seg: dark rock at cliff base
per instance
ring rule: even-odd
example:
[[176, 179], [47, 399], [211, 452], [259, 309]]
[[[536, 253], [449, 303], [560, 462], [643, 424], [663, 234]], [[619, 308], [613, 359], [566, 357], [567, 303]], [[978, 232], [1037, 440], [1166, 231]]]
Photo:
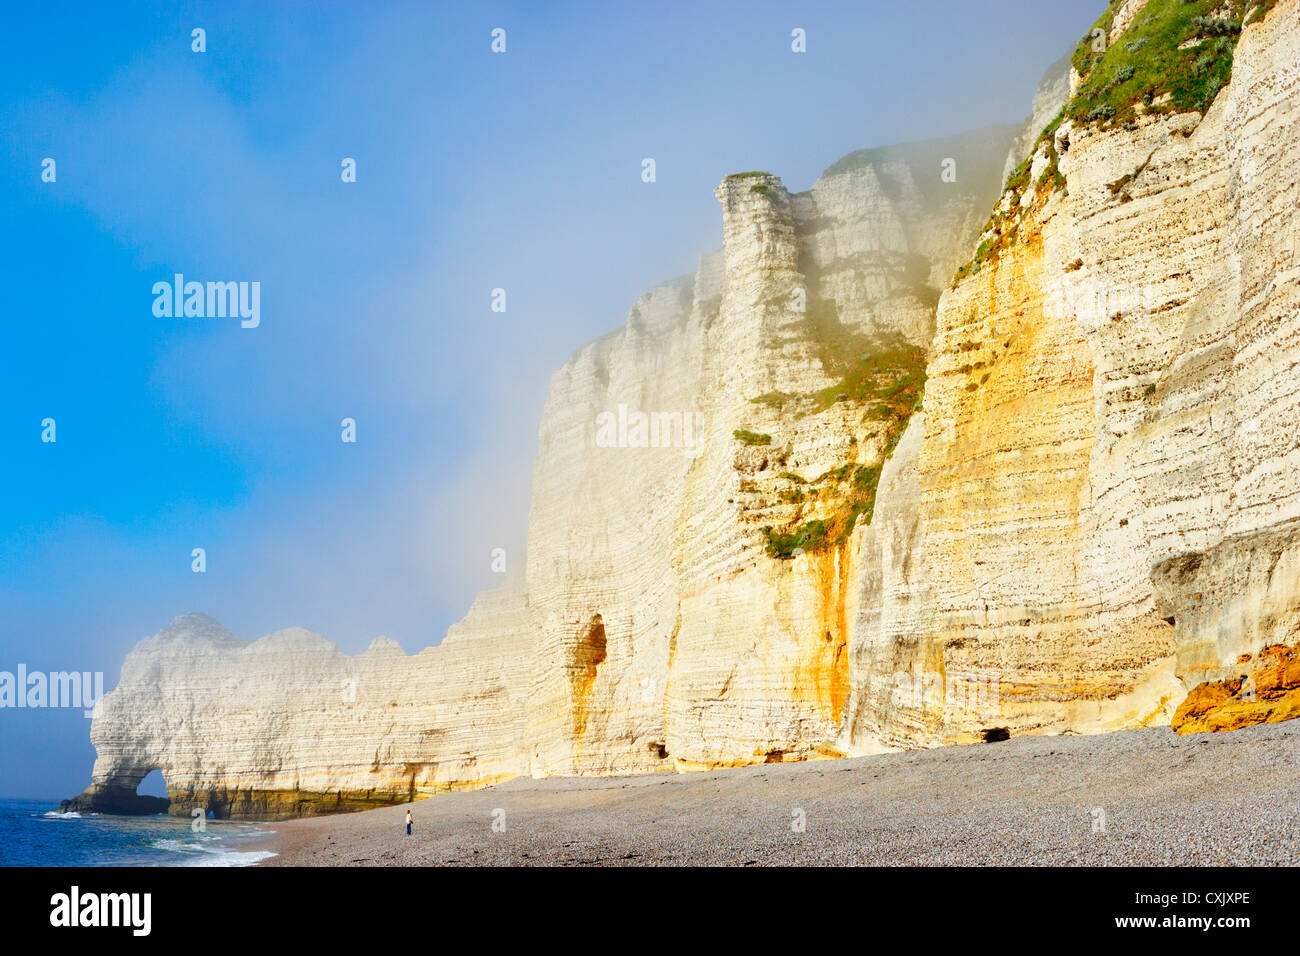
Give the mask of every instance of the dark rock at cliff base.
[[128, 789], [93, 785], [72, 799], [61, 801], [58, 812], [87, 812], [124, 815], [150, 815], [168, 812], [170, 802], [168, 798], [140, 795]]

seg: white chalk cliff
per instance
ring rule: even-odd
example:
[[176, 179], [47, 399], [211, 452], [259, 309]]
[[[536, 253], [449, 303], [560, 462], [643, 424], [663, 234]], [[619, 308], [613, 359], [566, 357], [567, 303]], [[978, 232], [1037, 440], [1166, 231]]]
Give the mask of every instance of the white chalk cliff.
[[[1154, 90], [1125, 106], [1123, 68], [1141, 55], [1152, 16], [1143, 0], [1112, 3], [1100, 22], [1116, 58], [1076, 54], [1069, 83], [1050, 72], [1000, 190], [1012, 127], [848, 155], [804, 193], [790, 194], [774, 174], [736, 173], [718, 186], [724, 246], [700, 259], [698, 271], [643, 295], [622, 328], [578, 350], [554, 377], [541, 425], [523, 573], [479, 598], [441, 644], [411, 656], [383, 638], [354, 658], [299, 628], [245, 642], [199, 614], [182, 617], [132, 650], [90, 731], [99, 758], [79, 806], [124, 809], [145, 773], [162, 769], [175, 814], [202, 805], [222, 816], [268, 817], [379, 805], [521, 775], [641, 773], [857, 754], [1028, 733], [1091, 733], [1177, 721], [1180, 705], [1196, 700], [1196, 721], [1230, 702], [1228, 726], [1295, 715], [1300, 671], [1281, 650], [1300, 642], [1300, 3], [1220, 4], [1215, 16], [1245, 24], [1214, 50], [1231, 58], [1231, 81], [1194, 111]], [[1189, 47], [1189, 71], [1217, 68]]]

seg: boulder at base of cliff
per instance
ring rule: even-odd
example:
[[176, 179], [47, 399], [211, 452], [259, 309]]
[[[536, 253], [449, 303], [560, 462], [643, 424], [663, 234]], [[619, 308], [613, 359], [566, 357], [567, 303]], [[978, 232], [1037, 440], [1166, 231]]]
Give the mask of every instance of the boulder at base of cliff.
[[1177, 710], [1172, 722], [1173, 729], [1180, 734], [1208, 731], [1234, 730], [1260, 723], [1277, 722], [1300, 717], [1300, 646], [1290, 647], [1278, 644], [1263, 648], [1255, 658], [1243, 654], [1241, 660], [1242, 674], [1230, 680], [1201, 683], [1194, 688]]

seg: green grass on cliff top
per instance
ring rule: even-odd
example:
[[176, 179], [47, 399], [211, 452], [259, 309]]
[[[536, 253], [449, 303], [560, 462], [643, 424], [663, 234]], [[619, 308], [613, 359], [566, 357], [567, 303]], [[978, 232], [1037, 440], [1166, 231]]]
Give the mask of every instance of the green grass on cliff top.
[[[1235, 47], [1243, 27], [1264, 17], [1278, 0], [1150, 0], [1113, 44], [1097, 50], [1098, 38], [1108, 36], [1123, 0], [1113, 0], [1076, 47], [1070, 62], [1082, 79], [1077, 90], [1054, 120], [1044, 129], [1023, 161], [1011, 172], [1003, 188], [1016, 194], [1009, 212], [993, 212], [982, 233], [993, 232], [954, 276], [953, 285], [995, 257], [1014, 238], [1021, 215], [1018, 202], [1025, 191], [1050, 187], [1053, 191], [1065, 188], [1066, 182], [1059, 169], [1054, 136], [1067, 117], [1076, 128], [1134, 128], [1138, 116], [1207, 110], [1230, 79]], [[1044, 145], [1050, 164], [1036, 182], [1029, 182], [1033, 156]]]
[[[1109, 31], [1122, 0], [1114, 0], [1077, 46], [1071, 62], [1083, 81], [1064, 111], [1076, 125], [1094, 124], [1104, 127], [1133, 122], [1137, 116], [1137, 104], [1143, 103], [1146, 114], [1205, 111], [1230, 79], [1235, 45], [1245, 20], [1256, 21], [1268, 12], [1277, 0], [1156, 0], [1151, 0], [1140, 10], [1122, 36], [1102, 51], [1095, 50], [1094, 32], [1103, 37]], [[1153, 103], [1167, 93], [1169, 100], [1157, 106]], [[1186, 41], [1198, 41], [1195, 46], [1179, 49]]]

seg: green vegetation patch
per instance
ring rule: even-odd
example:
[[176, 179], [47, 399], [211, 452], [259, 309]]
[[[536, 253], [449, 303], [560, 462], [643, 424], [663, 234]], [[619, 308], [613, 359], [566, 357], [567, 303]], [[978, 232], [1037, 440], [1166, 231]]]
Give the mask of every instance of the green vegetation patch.
[[924, 389], [926, 360], [924, 351], [901, 339], [883, 342], [849, 329], [840, 322], [833, 300], [814, 300], [809, 303], [800, 331], [812, 346], [825, 372], [839, 378], [835, 383], [808, 396], [810, 413], [821, 412], [837, 402], [881, 403], [908, 416], [919, 403]]
[[[769, 557], [781, 560], [793, 559], [796, 549], [806, 553], [815, 553], [845, 543], [859, 520], [871, 523], [884, 458], [882, 462], [871, 465], [848, 463], [831, 476], [837, 482], [847, 487], [841, 488], [833, 513], [827, 517], [798, 522], [782, 531], [769, 526], [764, 526], [765, 550]], [[891, 453], [901, 435], [901, 430], [892, 435], [885, 453], [885, 459]]]
[[823, 520], [811, 520], [793, 529], [782, 532], [774, 532], [770, 526], [763, 528], [767, 538], [766, 551], [769, 556], [778, 559], [792, 559], [797, 549], [806, 552], [823, 550], [829, 546], [828, 527]]
[[762, 445], [760, 446], [770, 445], [772, 439], [770, 434], [757, 433], [753, 431], [744, 428], [733, 430], [733, 437], [746, 445]]
[[751, 399], [751, 403], [763, 405], [780, 409], [786, 404], [797, 400], [798, 396], [793, 394], [779, 391], [772, 391]]
[[[876, 433], [884, 437], [880, 461], [869, 466], [849, 459], [811, 482], [821, 489], [797, 500], [819, 500], [829, 505], [829, 513], [819, 518], [793, 521], [787, 528], [764, 527], [767, 555], [779, 559], [792, 559], [796, 550], [810, 554], [843, 544], [859, 521], [871, 522], [882, 465], [895, 448], [912, 414], [921, 406], [926, 378], [926, 357], [924, 351], [900, 339], [883, 343], [844, 327], [832, 300], [812, 300], [799, 330], [812, 347], [828, 375], [839, 377], [835, 384], [810, 395], [801, 397], [782, 396], [781, 404], [797, 400], [808, 414], [822, 411], [839, 401], [865, 406], [863, 421], [876, 424]], [[778, 477], [803, 482], [798, 476], [786, 471]], [[776, 404], [772, 396], [761, 396], [753, 401]], [[856, 449], [858, 442], [851, 438], [848, 449]], [[782, 500], [795, 501], [794, 495], [781, 495]]]

